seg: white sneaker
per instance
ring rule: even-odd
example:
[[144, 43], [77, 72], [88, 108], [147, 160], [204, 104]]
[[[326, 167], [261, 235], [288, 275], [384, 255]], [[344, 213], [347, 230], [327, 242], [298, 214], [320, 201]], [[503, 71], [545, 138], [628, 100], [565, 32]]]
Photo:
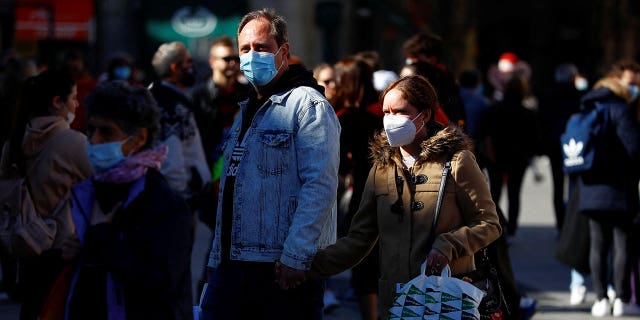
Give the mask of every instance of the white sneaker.
[[609, 300], [610, 301], [614, 301], [616, 298], [616, 293], [612, 286], [610, 284], [607, 289], [607, 296]]
[[586, 298], [587, 290], [586, 286], [582, 285], [576, 285], [571, 289], [570, 300], [570, 305], [572, 306], [576, 306], [581, 304], [585, 302]]
[[330, 313], [332, 311], [340, 305], [339, 301], [333, 292], [329, 290], [325, 290], [324, 296], [323, 299], [324, 306], [324, 310], [326, 313]]
[[611, 307], [608, 298], [604, 298], [596, 302], [592, 305], [591, 312], [592, 316], [597, 317], [602, 317], [607, 316], [611, 314]]
[[613, 316], [615, 317], [631, 315], [640, 315], [640, 307], [637, 305], [631, 302], [627, 303], [622, 302], [618, 297], [614, 302], [613, 307]]

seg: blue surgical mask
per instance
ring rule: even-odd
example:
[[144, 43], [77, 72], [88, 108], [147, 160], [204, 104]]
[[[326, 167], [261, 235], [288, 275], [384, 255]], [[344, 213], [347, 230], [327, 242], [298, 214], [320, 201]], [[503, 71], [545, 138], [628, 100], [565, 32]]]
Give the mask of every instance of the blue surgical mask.
[[637, 99], [640, 92], [640, 88], [636, 85], [628, 85], [628, 89], [631, 95], [631, 102], [635, 101]]
[[257, 86], [263, 86], [272, 81], [284, 63], [284, 59], [279, 68], [275, 68], [275, 55], [279, 52], [280, 47], [276, 53], [266, 52], [257, 52], [252, 50], [247, 53], [240, 55], [240, 69], [244, 74], [248, 81]]
[[113, 75], [116, 79], [123, 80], [127, 80], [130, 78], [132, 70], [127, 66], [118, 66], [120, 67], [116, 67], [113, 71]]
[[99, 172], [104, 171], [113, 167], [123, 161], [126, 158], [122, 152], [122, 146], [130, 137], [122, 141], [118, 141], [98, 144], [91, 144], [87, 139], [86, 146], [86, 151], [91, 165], [95, 172]]

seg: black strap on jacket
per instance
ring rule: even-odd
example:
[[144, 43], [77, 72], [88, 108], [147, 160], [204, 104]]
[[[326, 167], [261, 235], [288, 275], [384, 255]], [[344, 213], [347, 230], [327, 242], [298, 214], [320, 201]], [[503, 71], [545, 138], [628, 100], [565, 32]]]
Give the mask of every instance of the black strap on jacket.
[[444, 195], [444, 191], [446, 184], [448, 176], [451, 170], [451, 162], [450, 160], [445, 163], [443, 170], [441, 181], [439, 189], [438, 196], [435, 209], [434, 216], [428, 243], [429, 243], [431, 247], [435, 240], [435, 236], [436, 228]]

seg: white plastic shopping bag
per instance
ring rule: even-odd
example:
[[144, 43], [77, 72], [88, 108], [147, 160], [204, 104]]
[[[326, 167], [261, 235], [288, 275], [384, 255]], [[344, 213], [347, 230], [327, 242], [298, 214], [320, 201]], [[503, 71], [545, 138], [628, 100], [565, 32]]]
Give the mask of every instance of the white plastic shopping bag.
[[440, 276], [425, 276], [426, 260], [421, 267], [421, 274], [403, 285], [398, 285], [393, 305], [389, 311], [389, 319], [416, 320], [458, 319], [463, 320], [480, 320], [478, 306], [486, 293], [469, 283], [450, 276], [451, 272], [448, 264], [442, 271]]

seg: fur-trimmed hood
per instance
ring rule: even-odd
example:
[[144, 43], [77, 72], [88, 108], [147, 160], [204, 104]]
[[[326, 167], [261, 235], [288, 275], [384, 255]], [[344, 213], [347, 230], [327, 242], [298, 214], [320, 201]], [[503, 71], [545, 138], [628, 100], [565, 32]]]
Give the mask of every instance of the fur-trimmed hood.
[[[473, 150], [473, 142], [471, 138], [462, 131], [459, 127], [452, 125], [445, 127], [433, 122], [429, 125], [430, 129], [426, 139], [421, 144], [422, 149], [419, 156], [416, 160], [416, 165], [436, 159], [445, 156], [450, 157], [455, 153], [461, 150]], [[401, 157], [399, 147], [390, 147], [386, 133], [382, 131], [374, 137], [371, 146], [371, 158], [375, 166], [387, 167], [395, 162], [393, 161], [401, 161]]]

